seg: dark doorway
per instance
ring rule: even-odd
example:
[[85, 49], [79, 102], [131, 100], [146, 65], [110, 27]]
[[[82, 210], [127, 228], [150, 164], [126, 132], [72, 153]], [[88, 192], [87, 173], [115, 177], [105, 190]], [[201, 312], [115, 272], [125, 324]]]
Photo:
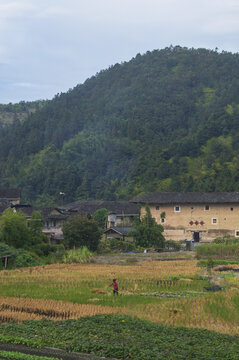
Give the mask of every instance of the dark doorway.
[[193, 238], [194, 242], [199, 242], [200, 240], [200, 232], [196, 231], [194, 232], [193, 233]]

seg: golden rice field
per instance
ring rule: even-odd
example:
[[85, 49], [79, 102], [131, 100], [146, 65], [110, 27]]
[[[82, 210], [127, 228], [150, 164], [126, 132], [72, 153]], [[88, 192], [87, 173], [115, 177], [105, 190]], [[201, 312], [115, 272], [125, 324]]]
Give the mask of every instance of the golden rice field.
[[[204, 283], [197, 274], [202, 273], [202, 269], [196, 266], [197, 260], [179, 261], [146, 261], [131, 265], [89, 264], [58, 264], [0, 272], [0, 322], [7, 322], [13, 319], [19, 322], [29, 319], [38, 320], [42, 318], [48, 318], [54, 320], [74, 319], [84, 316], [92, 316], [97, 314], [124, 313], [167, 325], [203, 328], [229, 334], [239, 334], [239, 277], [232, 277], [221, 279], [226, 290], [215, 293], [208, 293], [203, 290]], [[121, 296], [113, 296], [111, 290], [108, 286], [114, 277], [118, 279]], [[162, 297], [144, 296], [144, 293], [156, 292], [174, 293], [175, 297]], [[183, 295], [177, 298], [177, 294]]]
[[99, 278], [109, 281], [115, 276], [119, 279], [141, 279], [166, 278], [183, 274], [186, 276], [194, 275], [198, 271], [197, 262], [196, 260], [183, 260], [179, 261], [147, 261], [139, 263], [136, 265], [127, 265], [95, 264], [58, 264], [26, 268], [21, 268], [16, 270], [6, 271], [0, 271], [0, 281], [4, 280], [7, 276], [8, 279], [20, 279], [22, 278], [32, 280], [35, 276], [39, 280], [45, 281], [46, 280], [54, 280], [54, 282], [75, 281], [79, 282], [79, 281], [87, 279], [98, 280]]
[[203, 328], [233, 335], [239, 335], [239, 313], [235, 311], [232, 300], [233, 297], [237, 295], [237, 302], [238, 300], [238, 291], [233, 290], [221, 295], [220, 293], [220, 299], [218, 294], [208, 295], [204, 297], [173, 300], [172, 302], [167, 302], [155, 305], [156, 304], [150, 304], [140, 308], [132, 309], [128, 313], [131, 315], [135, 316], [155, 322], [162, 323], [166, 325], [189, 327], [198, 328]]
[[26, 298], [4, 297], [0, 297], [0, 321], [7, 322], [14, 319], [20, 322], [26, 320], [39, 320], [43, 318], [47, 318], [55, 321], [69, 319], [76, 319], [85, 316], [93, 316], [99, 314], [108, 314], [115, 313], [119, 311], [119, 309], [115, 308], [97, 305], [85, 304], [74, 304], [70, 302], [66, 302], [50, 300], [38, 299]]

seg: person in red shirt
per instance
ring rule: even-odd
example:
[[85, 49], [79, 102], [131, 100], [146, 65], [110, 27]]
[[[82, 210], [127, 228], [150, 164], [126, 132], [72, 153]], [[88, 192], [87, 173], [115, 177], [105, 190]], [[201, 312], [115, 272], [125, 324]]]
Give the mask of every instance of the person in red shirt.
[[116, 295], [114, 294], [118, 295], [118, 286], [117, 279], [113, 279], [113, 282], [109, 285], [110, 287], [113, 286], [113, 295]]

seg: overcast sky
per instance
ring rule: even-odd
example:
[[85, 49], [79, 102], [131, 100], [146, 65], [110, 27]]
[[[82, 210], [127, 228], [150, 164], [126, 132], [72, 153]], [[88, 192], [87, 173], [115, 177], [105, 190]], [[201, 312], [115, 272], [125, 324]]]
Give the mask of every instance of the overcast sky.
[[171, 45], [177, 45], [197, 48], [202, 47], [237, 52], [239, 51], [239, 0], [87, 0], [0, 0], [0, 103], [17, 102], [23, 100], [51, 99], [57, 93], [64, 92], [80, 83], [84, 82], [87, 78], [115, 63], [129, 60], [138, 53], [144, 53], [149, 50], [160, 49]]

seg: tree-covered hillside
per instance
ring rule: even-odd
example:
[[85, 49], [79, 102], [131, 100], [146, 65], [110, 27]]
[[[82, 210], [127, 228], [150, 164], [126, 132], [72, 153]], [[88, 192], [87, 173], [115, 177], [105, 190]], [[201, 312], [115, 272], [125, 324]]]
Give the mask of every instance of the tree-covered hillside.
[[2, 127], [6, 125], [4, 124], [9, 124], [18, 121], [22, 121], [26, 119], [29, 115], [37, 111], [43, 106], [45, 105], [46, 101], [44, 100], [41, 100], [37, 101], [29, 102], [21, 101], [20, 103], [14, 104], [10, 103], [6, 105], [0, 104], [0, 127]]
[[58, 201], [60, 191], [65, 193], [65, 201], [80, 199], [126, 199], [145, 192], [156, 191], [239, 191], [239, 54], [234, 54], [203, 49], [189, 49], [178, 47], [171, 47], [158, 51], [148, 52], [143, 55], [139, 54], [129, 62], [117, 64], [89, 79], [64, 94], [59, 94], [22, 122], [16, 121], [0, 130], [0, 186], [21, 187], [25, 200], [43, 204]]

